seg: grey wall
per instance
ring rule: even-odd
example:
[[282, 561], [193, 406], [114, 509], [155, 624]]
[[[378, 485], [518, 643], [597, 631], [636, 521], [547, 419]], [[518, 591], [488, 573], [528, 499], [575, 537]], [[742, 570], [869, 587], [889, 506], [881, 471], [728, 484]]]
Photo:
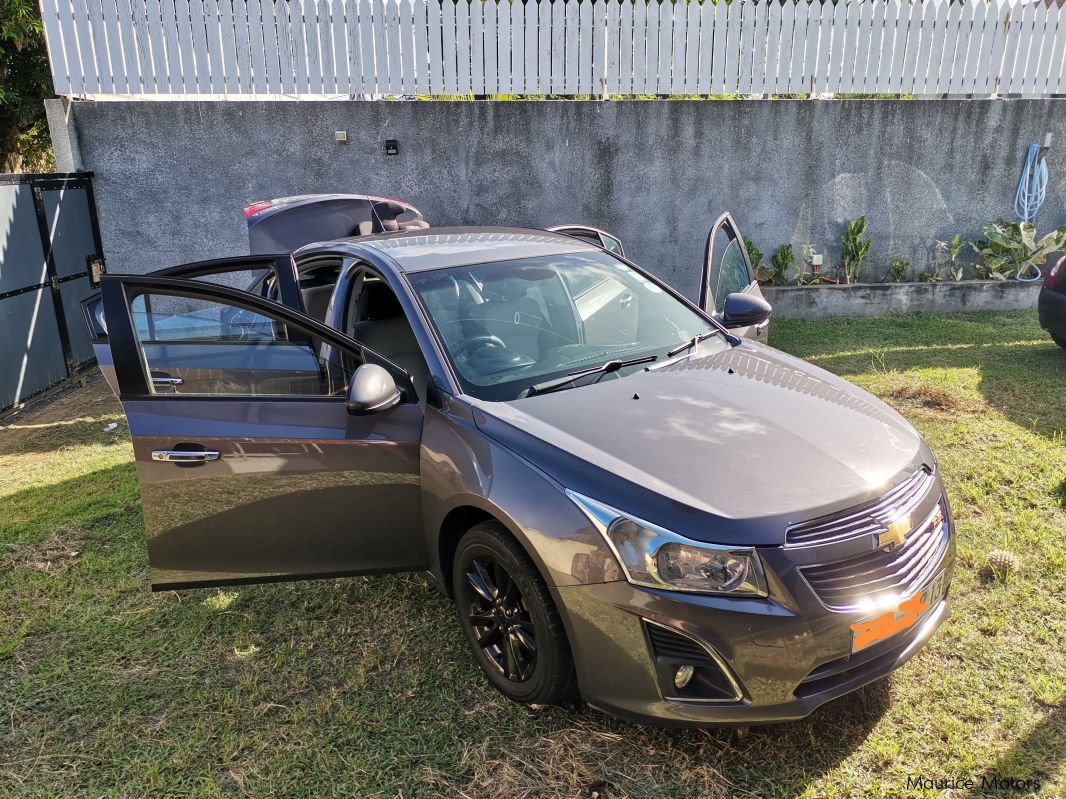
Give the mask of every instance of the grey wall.
[[[981, 223], [1012, 215], [1013, 196], [1026, 146], [1053, 132], [1050, 188], [1039, 226], [1041, 230], [1066, 223], [1066, 100], [886, 101], [765, 101], [485, 102], [82, 102], [65, 109], [55, 100], [49, 114], [63, 169], [93, 169], [105, 250], [111, 270], [140, 272], [188, 260], [247, 252], [242, 207], [254, 200], [299, 193], [348, 191], [400, 197], [416, 204], [433, 224], [501, 223], [536, 226], [578, 221], [605, 228], [621, 236], [630, 255], [686, 292], [695, 293], [707, 231], [717, 214], [728, 209], [767, 255], [780, 243], [813, 244], [835, 262], [843, 219], [866, 214], [870, 221], [872, 273], [881, 275], [895, 256], [924, 266], [936, 239], [976, 235]], [[383, 140], [399, 139], [400, 155], [384, 156]], [[347, 130], [349, 144], [334, 143], [334, 130]]]
[[1036, 307], [1041, 284], [1037, 282], [967, 280], [962, 282], [929, 282], [763, 287], [763, 294], [773, 307], [773, 318], [811, 320], [837, 316], [880, 316], [922, 313], [954, 314], [982, 311], [1027, 310]]

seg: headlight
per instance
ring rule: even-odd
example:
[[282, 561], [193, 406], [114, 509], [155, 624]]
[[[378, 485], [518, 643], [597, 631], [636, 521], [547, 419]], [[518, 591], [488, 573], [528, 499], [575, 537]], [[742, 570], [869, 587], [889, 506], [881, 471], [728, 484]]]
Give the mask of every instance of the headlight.
[[579, 506], [603, 536], [622, 566], [630, 583], [639, 585], [686, 592], [752, 596], [767, 596], [766, 583], [760, 559], [752, 547], [727, 547], [692, 541], [655, 525], [625, 514], [611, 507], [567, 489], [566, 495]]

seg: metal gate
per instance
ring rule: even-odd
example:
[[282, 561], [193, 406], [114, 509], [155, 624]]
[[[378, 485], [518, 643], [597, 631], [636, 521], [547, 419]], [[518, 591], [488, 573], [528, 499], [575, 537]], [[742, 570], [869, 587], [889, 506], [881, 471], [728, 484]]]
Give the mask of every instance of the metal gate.
[[93, 350], [81, 312], [80, 301], [93, 291], [89, 278], [89, 261], [100, 259], [102, 253], [90, 172], [63, 174], [0, 174], [0, 414], [66, 380], [93, 363]]

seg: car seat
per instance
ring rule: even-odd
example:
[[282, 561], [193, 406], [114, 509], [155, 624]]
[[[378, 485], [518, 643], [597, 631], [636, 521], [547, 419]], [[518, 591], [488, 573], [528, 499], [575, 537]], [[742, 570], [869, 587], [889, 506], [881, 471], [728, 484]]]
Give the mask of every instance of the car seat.
[[546, 326], [540, 307], [535, 300], [527, 296], [527, 281], [511, 276], [503, 277], [489, 277], [483, 282], [482, 294], [485, 301], [470, 308], [470, 316], [485, 333], [500, 338], [509, 350], [519, 353], [536, 361], [541, 357], [541, 332]]
[[351, 336], [370, 349], [395, 363], [410, 374], [420, 401], [425, 402], [429, 373], [428, 367], [411, 325], [400, 303], [388, 285], [379, 280], [366, 280], [362, 285], [355, 303], [355, 320], [351, 330]]

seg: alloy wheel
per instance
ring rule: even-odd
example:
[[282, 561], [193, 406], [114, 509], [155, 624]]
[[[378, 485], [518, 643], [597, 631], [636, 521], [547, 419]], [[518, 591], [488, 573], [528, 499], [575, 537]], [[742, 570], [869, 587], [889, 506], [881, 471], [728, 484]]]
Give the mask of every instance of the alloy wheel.
[[482, 648], [488, 661], [509, 680], [522, 683], [532, 676], [536, 665], [537, 649], [533, 623], [518, 585], [504, 566], [494, 559], [483, 556], [472, 559], [465, 574], [471, 589], [467, 613], [477, 644]]

